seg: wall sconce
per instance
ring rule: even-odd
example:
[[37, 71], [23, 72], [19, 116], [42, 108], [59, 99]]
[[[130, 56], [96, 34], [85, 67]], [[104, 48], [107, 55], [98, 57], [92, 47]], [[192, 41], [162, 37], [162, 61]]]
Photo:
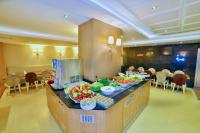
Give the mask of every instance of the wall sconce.
[[32, 44], [31, 46], [34, 54], [36, 54], [36, 56], [40, 56], [38, 55], [43, 52], [43, 46], [38, 44]]
[[113, 36], [109, 36], [108, 39], [108, 44], [112, 45], [113, 43], [114, 45], [114, 37]]
[[181, 51], [180, 54], [182, 56], [186, 56], [187, 55], [187, 51]]
[[[108, 39], [108, 44], [113, 45], [115, 41], [114, 36], [109, 36]], [[116, 46], [121, 46], [122, 44], [122, 39], [121, 38], [117, 38], [116, 41]]]
[[117, 38], [116, 43], [117, 46], [121, 46], [122, 42], [121, 38]]
[[153, 56], [154, 52], [152, 51], [148, 51], [147, 53], [146, 51], [146, 56], [151, 57], [149, 56]]
[[78, 51], [79, 53], [78, 47], [72, 47], [73, 53], [74, 58], [78, 58]]
[[58, 53], [61, 59], [61, 55], [62, 57], [64, 55], [66, 46], [55, 46], [57, 54]]

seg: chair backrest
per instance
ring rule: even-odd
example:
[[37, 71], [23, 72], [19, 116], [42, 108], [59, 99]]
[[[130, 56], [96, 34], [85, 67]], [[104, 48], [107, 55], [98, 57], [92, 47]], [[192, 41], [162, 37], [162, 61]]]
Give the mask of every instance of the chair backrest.
[[155, 72], [157, 71], [153, 68], [151, 68], [147, 69], [153, 74], [157, 73]]
[[166, 76], [170, 76], [171, 73], [170, 70], [166, 69], [163, 69], [162, 71]]
[[136, 68], [134, 66], [130, 66], [128, 69], [128, 71], [132, 71]]
[[185, 84], [186, 84], [187, 78], [185, 74], [175, 74], [173, 77], [173, 81], [176, 85], [180, 85], [181, 86]]
[[42, 79], [45, 80], [50, 80], [52, 76], [51, 73], [52, 72], [47, 71], [43, 71], [42, 74]]
[[174, 72], [174, 75], [179, 74], [185, 74], [183, 71], [179, 70], [178, 70]]
[[8, 77], [8, 78], [5, 83], [7, 85], [11, 87], [15, 86], [14, 85], [14, 81], [12, 77]]
[[149, 74], [151, 76], [154, 74], [149, 70], [145, 70], [145, 73]]
[[144, 72], [144, 68], [142, 67], [138, 67], [138, 71], [142, 73]]
[[8, 78], [6, 82], [7, 85], [11, 87], [17, 86], [20, 82], [20, 78], [17, 76], [12, 76], [8, 77]]
[[32, 83], [33, 85], [36, 80], [37, 82], [37, 76], [34, 72], [30, 72], [25, 75], [26, 83], [27, 81], [30, 85]]
[[161, 71], [159, 72], [157, 72], [156, 75], [157, 82], [162, 83], [166, 81], [166, 75]]

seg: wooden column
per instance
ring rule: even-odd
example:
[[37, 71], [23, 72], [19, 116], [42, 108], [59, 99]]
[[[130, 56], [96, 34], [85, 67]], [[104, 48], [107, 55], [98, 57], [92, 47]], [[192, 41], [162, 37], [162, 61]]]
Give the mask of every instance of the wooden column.
[[79, 43], [78, 41], [79, 47], [79, 58], [81, 59], [82, 73], [86, 79], [93, 81], [97, 79], [98, 78], [111, 77], [113, 76], [119, 71], [122, 64], [121, 59], [122, 51], [122, 47], [117, 47], [116, 44], [111, 45], [107, 44], [108, 37], [113, 35], [116, 42], [116, 39], [121, 37], [122, 33], [122, 30], [120, 29], [105, 23], [95, 19], [92, 19], [81, 25], [79, 27], [79, 36], [78, 34]]
[[4, 47], [3, 44], [0, 43], [0, 84], [1, 86], [3, 82], [3, 78], [7, 77], [6, 76], [6, 67], [4, 57], [4, 49], [3, 51]]

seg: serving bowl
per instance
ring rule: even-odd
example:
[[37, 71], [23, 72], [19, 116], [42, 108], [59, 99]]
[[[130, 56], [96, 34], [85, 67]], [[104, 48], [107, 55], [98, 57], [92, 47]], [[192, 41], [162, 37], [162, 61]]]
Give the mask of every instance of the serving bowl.
[[100, 88], [102, 89], [101, 90], [104, 95], [109, 95], [113, 94], [113, 93], [115, 90], [115, 88], [111, 86], [105, 86]]
[[96, 106], [96, 100], [93, 98], [86, 98], [80, 101], [80, 107], [84, 110], [91, 110], [95, 108]]

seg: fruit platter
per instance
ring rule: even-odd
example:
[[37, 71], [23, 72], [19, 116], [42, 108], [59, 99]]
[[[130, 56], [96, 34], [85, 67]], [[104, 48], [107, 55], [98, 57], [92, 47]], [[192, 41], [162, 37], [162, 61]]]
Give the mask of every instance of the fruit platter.
[[123, 77], [125, 78], [117, 81], [120, 85], [121, 84], [122, 87], [125, 87], [130, 84], [132, 85], [137, 84], [141, 82], [141, 79], [134, 77]]
[[74, 101], [76, 103], [80, 103], [80, 101], [86, 98], [90, 98], [94, 97], [95, 94], [87, 84], [83, 85], [79, 85], [75, 87], [67, 88], [68, 90], [69, 95], [70, 99]]

